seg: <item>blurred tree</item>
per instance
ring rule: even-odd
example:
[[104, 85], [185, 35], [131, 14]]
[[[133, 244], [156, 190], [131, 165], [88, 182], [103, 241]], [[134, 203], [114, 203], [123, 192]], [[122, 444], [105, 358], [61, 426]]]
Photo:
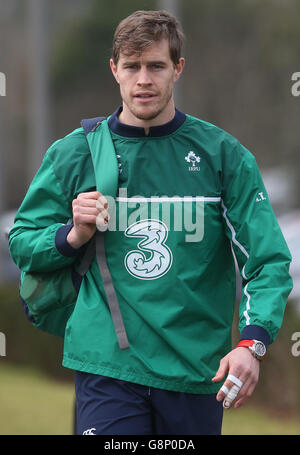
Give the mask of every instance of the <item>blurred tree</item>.
[[263, 2], [256, 0], [246, 1], [226, 0], [213, 0], [209, 2], [200, 2], [190, 0], [184, 10], [184, 23], [189, 24], [186, 30], [188, 45], [186, 49], [187, 56], [186, 77], [188, 83], [183, 87], [186, 93], [187, 108], [196, 114], [201, 113], [208, 120], [219, 125], [238, 137], [253, 151], [261, 165], [265, 167], [274, 167], [274, 160], [290, 165], [298, 146], [298, 136], [296, 128], [296, 122], [300, 112], [300, 105], [290, 94], [290, 82], [291, 74], [298, 69], [298, 57], [300, 50], [299, 28], [296, 22], [300, 12], [300, 3], [293, 0], [288, 0], [284, 3], [271, 0]]
[[113, 0], [109, 3], [104, 0], [94, 0], [90, 9], [85, 15], [76, 18], [67, 29], [62, 31], [53, 43], [52, 78], [53, 95], [57, 102], [57, 109], [64, 117], [63, 124], [59, 115], [56, 124], [59, 134], [63, 134], [70, 128], [77, 127], [81, 118], [97, 115], [109, 115], [120, 103], [118, 87], [113, 82], [109, 64], [114, 30], [122, 19], [136, 10], [141, 9], [155, 9], [155, 0], [133, 0], [126, 2], [119, 0]]

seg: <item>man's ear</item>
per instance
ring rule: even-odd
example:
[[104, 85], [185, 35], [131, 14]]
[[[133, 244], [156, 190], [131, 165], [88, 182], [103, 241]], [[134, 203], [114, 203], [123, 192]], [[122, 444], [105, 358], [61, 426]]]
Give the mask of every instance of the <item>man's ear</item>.
[[175, 67], [174, 82], [176, 82], [178, 80], [181, 75], [182, 74], [185, 63], [185, 59], [182, 57], [181, 59], [180, 57], [178, 64], [177, 63]]
[[113, 59], [110, 59], [110, 67], [113, 74], [118, 84], [119, 84], [119, 81], [117, 73], [117, 66], [114, 62]]

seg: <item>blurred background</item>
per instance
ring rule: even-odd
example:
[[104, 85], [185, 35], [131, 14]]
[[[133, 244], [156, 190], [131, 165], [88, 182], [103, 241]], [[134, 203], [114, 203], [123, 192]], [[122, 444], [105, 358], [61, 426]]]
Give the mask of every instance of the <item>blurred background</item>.
[[[186, 63], [184, 74], [176, 87], [176, 104], [179, 109], [215, 124], [238, 138], [255, 156], [260, 168], [276, 214], [293, 256], [291, 270], [294, 280], [294, 289], [288, 302], [284, 324], [261, 369], [260, 381], [253, 396], [243, 409], [226, 411], [223, 434], [300, 434], [300, 392], [299, 385], [300, 363], [300, 291], [300, 181], [299, 146], [300, 92], [296, 89], [295, 73], [300, 71], [300, 2], [296, 0], [180, 0], [109, 0], [0, 0], [0, 84], [0, 256], [0, 434], [73, 434], [73, 372], [61, 367], [62, 341], [35, 329], [26, 321], [18, 295], [19, 272], [8, 254], [6, 233], [49, 144], [80, 126], [80, 119], [112, 113], [121, 103], [118, 88], [108, 67], [114, 30], [121, 19], [138, 9], [166, 9], [175, 14], [182, 22], [186, 37], [184, 52]], [[234, 329], [233, 340], [238, 336]]]

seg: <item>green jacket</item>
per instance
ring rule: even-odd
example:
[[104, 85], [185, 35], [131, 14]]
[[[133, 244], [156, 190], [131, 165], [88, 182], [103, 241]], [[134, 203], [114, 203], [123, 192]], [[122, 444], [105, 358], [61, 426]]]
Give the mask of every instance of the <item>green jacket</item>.
[[[220, 359], [232, 349], [231, 333], [236, 296], [235, 256], [242, 278], [242, 293], [239, 311], [241, 338], [262, 340], [267, 345], [273, 342], [282, 323], [286, 302], [293, 285], [288, 270], [291, 257], [273, 211], [254, 156], [233, 137], [216, 126], [177, 111], [173, 120], [166, 125], [150, 128], [150, 136], [145, 136], [143, 129], [120, 124], [116, 111], [108, 121], [119, 164], [119, 192], [116, 199], [110, 202], [112, 217], [106, 236], [106, 254], [128, 336], [130, 349], [119, 350], [96, 259], [81, 284], [75, 309], [68, 322], [65, 334], [63, 365], [69, 368], [113, 377], [163, 389], [193, 393], [215, 393], [221, 385], [210, 382], [218, 368]], [[23, 271], [50, 271], [74, 263], [79, 253], [65, 241], [70, 228], [66, 223], [72, 216], [72, 201], [79, 193], [95, 190], [96, 184], [89, 150], [82, 127], [52, 144], [47, 152], [18, 212], [9, 236], [11, 256]], [[100, 126], [91, 134], [97, 135], [102, 130]]]

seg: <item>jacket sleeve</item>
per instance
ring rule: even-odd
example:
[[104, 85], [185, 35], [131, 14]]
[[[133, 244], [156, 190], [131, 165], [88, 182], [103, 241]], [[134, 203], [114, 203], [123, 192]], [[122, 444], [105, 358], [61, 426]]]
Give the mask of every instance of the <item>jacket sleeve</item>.
[[239, 328], [241, 335], [241, 339], [259, 339], [267, 345], [273, 342], [282, 324], [286, 303], [292, 288], [292, 279], [289, 273], [291, 255], [277, 221], [254, 156], [239, 143], [230, 157], [230, 170], [224, 179], [222, 202], [222, 211], [225, 223], [226, 235], [230, 238], [242, 279], [242, 294], [239, 312]]
[[14, 261], [20, 269], [27, 272], [30, 271], [48, 272], [61, 268], [72, 263], [77, 256], [78, 250], [73, 249], [66, 241], [66, 237], [73, 224], [67, 224], [68, 220], [72, 218], [72, 204], [66, 198], [60, 183], [55, 174], [53, 163], [51, 157], [51, 146], [44, 158], [41, 166], [34, 178], [22, 203], [16, 215], [13, 227], [9, 233], [9, 247], [10, 253]]

